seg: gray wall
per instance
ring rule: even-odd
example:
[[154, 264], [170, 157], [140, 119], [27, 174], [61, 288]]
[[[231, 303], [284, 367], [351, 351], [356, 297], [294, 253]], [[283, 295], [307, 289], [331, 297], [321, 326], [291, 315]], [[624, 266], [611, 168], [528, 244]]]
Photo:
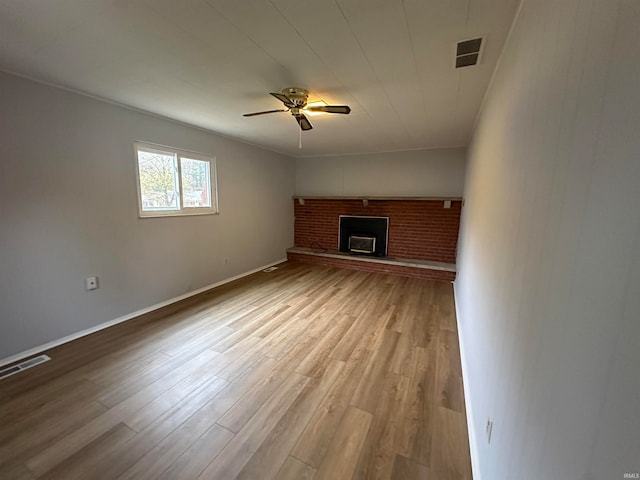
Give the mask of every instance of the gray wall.
[[[294, 160], [197, 129], [0, 73], [0, 325], [0, 358], [52, 341], [250, 270], [285, 257], [285, 249], [293, 244], [293, 224]], [[210, 216], [138, 219], [133, 144], [136, 139], [211, 154], [217, 157], [220, 215]], [[90, 275], [100, 276], [100, 289], [85, 293], [83, 279]]]
[[464, 186], [465, 164], [465, 148], [449, 148], [374, 154], [300, 158], [296, 159], [296, 191], [297, 195], [324, 196], [462, 196]]
[[[640, 3], [635, 0], [525, 0], [482, 112], [470, 150], [456, 288], [464, 356], [477, 448], [474, 454], [483, 480], [530, 479], [617, 479], [640, 470], [640, 207]], [[488, 416], [495, 421], [490, 445], [485, 438], [484, 426]]]

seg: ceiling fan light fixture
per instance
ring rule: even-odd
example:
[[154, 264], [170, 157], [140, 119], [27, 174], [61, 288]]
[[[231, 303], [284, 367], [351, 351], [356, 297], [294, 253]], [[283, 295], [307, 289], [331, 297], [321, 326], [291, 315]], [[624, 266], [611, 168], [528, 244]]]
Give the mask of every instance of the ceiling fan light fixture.
[[306, 115], [313, 116], [327, 115], [327, 112], [317, 111], [313, 111], [309, 110], [309, 107], [324, 107], [328, 105], [327, 103], [322, 100], [318, 101], [316, 101], [308, 103], [307, 104], [304, 109]]

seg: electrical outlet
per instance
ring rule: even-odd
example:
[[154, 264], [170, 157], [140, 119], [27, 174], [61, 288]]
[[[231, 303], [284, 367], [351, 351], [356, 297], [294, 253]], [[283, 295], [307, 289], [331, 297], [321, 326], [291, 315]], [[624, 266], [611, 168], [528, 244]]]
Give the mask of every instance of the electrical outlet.
[[85, 280], [85, 287], [87, 291], [92, 290], [94, 290], [98, 288], [98, 278], [97, 276], [93, 276], [91, 277], [87, 277]]
[[491, 440], [492, 431], [493, 427], [493, 422], [490, 417], [487, 420], [486, 426], [485, 428], [487, 439], [487, 443], [490, 444]]

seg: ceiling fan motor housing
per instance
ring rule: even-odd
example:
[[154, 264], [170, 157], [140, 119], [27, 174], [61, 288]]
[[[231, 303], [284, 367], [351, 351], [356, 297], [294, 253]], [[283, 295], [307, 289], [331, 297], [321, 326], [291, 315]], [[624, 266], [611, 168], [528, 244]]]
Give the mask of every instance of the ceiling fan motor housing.
[[280, 90], [282, 94], [289, 98], [292, 103], [299, 108], [303, 107], [306, 105], [309, 93], [309, 91], [305, 89], [297, 87], [291, 87]]

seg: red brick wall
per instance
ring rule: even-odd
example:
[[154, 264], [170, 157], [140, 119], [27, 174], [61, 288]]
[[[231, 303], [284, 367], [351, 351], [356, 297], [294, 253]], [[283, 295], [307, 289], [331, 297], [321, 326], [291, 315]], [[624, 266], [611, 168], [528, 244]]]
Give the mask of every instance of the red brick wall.
[[329, 250], [338, 250], [339, 215], [376, 216], [389, 217], [389, 230], [388, 255], [393, 257], [455, 263], [457, 242], [461, 211], [461, 201], [453, 201], [449, 209], [443, 208], [443, 201], [396, 200], [369, 200], [369, 204], [365, 207], [361, 200], [317, 199], [305, 199], [305, 205], [301, 205], [295, 199], [295, 247], [322, 248]]
[[325, 257], [293, 253], [289, 252], [287, 255], [288, 260], [296, 262], [316, 264], [367, 271], [392, 274], [411, 277], [432, 279], [436, 280], [451, 281], [455, 280], [456, 272], [451, 272], [427, 269], [422, 269], [408, 266], [392, 265], [369, 262], [357, 261], [348, 259]]

